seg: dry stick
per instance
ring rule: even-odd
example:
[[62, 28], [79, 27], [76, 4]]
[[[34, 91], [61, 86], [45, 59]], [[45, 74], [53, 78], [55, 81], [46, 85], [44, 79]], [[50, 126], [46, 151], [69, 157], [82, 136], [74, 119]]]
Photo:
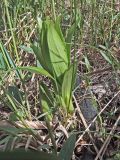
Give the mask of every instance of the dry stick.
[[[21, 20], [19, 24], [23, 22], [25, 19], [30, 13], [29, 11], [28, 14], [24, 16]], [[11, 31], [9, 30], [11, 29], [3, 29], [5, 30], [0, 30], [0, 33], [7, 32]], [[19, 30], [19, 26], [16, 26], [16, 28], [12, 28], [12, 32], [13, 30], [15, 32], [18, 28]], [[3, 19], [4, 19], [4, 18], [3, 17]], [[6, 28], [6, 25], [5, 26]], [[26, 25], [25, 24], [25, 26], [26, 26]]]
[[30, 145], [32, 139], [32, 135], [29, 135], [27, 141], [25, 145], [25, 151], [28, 151], [28, 149]]
[[79, 138], [76, 143], [77, 144], [83, 137], [88, 130], [89, 132], [89, 129], [91, 126], [101, 114], [109, 105], [120, 92], [120, 89], [113, 97], [104, 107], [98, 114], [97, 116], [96, 114], [96, 116], [88, 126], [81, 136]]
[[[120, 113], [111, 131], [110, 132], [110, 133], [102, 146], [100, 150], [95, 159], [96, 160], [98, 160], [99, 156], [100, 157], [100, 160], [102, 160], [104, 154], [109, 144], [112, 137], [112, 135], [116, 129], [120, 119]], [[101, 155], [101, 158], [100, 156]]]
[[[24, 26], [19, 29], [21, 30], [18, 30], [16, 34], [17, 34], [21, 31], [26, 27], [27, 27], [28, 24], [24, 25]], [[5, 46], [7, 46], [10, 42], [12, 38], [12, 36], [11, 36], [4, 45]], [[36, 25], [34, 28], [35, 30]], [[16, 29], [15, 32], [17, 29], [16, 27]], [[34, 21], [33, 20], [33, 22], [34, 22]]]
[[105, 68], [94, 71], [86, 73], [85, 74], [85, 75], [90, 76], [90, 75], [102, 73], [108, 71], [112, 71], [112, 67], [109, 67]]
[[[37, 130], [47, 129], [46, 124], [43, 122], [36, 121], [32, 121], [24, 120], [24, 121], [27, 125], [28, 127], [32, 129]], [[7, 120], [4, 120], [0, 121], [0, 127], [6, 127], [6, 128], [10, 127], [11, 129], [11, 126], [14, 130], [14, 127], [19, 128], [24, 128], [24, 126], [21, 121], [17, 121], [12, 123], [12, 122]], [[51, 123], [51, 127], [55, 127], [52, 125]]]
[[[120, 114], [116, 122], [113, 127], [111, 132], [109, 133], [112, 134], [113, 134], [117, 127], [120, 120]], [[107, 147], [109, 144], [112, 137], [112, 135], [109, 135], [109, 138], [103, 151], [101, 157], [102, 158], [107, 148]]]
[[[78, 112], [81, 119], [86, 129], [88, 128], [88, 126], [82, 113], [80, 107], [79, 107], [77, 102], [75, 96], [73, 96], [75, 104], [76, 104], [77, 110], [80, 112]], [[92, 142], [95, 149], [96, 153], [98, 153], [98, 150], [95, 144], [94, 145], [94, 141], [89, 129], [88, 130], [88, 134]]]

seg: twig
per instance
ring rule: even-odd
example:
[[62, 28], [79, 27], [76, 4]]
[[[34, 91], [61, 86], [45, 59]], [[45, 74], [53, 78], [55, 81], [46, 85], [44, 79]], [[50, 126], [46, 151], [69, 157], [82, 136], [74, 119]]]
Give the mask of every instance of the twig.
[[[88, 126], [82, 113], [80, 107], [79, 107], [77, 102], [75, 96], [73, 96], [74, 100], [75, 103], [80, 117], [86, 129], [88, 128]], [[92, 142], [95, 149], [96, 153], [98, 153], [98, 150], [95, 144], [94, 145], [94, 141], [89, 129], [87, 131], [90, 138]], [[77, 142], [78, 142], [78, 141], [77, 140]], [[76, 144], [77, 146], [77, 143]]]
[[[24, 120], [26, 124], [27, 124], [29, 128], [38, 130], [47, 129], [46, 124], [43, 122], [36, 121], [32, 121]], [[24, 128], [24, 126], [21, 121], [17, 121], [13, 123], [9, 122], [11, 121], [6, 120], [2, 120], [1, 122], [0, 120], [0, 127], [10, 127], [14, 128], [15, 127], [20, 128]]]
[[85, 75], [89, 76], [90, 75], [102, 73], [107, 71], [111, 71], [112, 69], [112, 67], [109, 67], [105, 68], [94, 71], [86, 73]]
[[116, 96], [120, 93], [120, 89], [113, 97], [103, 108], [96, 116], [88, 126], [81, 136], [79, 138], [76, 143], [77, 144], [83, 137], [88, 130], [89, 132], [89, 129], [96, 120], [102, 113], [109, 105], [114, 99], [115, 97], [116, 99]]
[[[110, 133], [102, 146], [100, 150], [95, 159], [96, 160], [98, 160], [99, 156], [100, 157], [100, 160], [104, 159], [103, 158], [103, 156], [109, 144], [112, 137], [112, 135], [114, 132], [115, 131], [120, 119], [120, 115], [119, 115], [111, 131], [110, 132]], [[100, 156], [101, 155], [101, 158]]]
[[32, 135], [29, 135], [27, 141], [25, 145], [25, 149], [27, 152], [32, 139]]

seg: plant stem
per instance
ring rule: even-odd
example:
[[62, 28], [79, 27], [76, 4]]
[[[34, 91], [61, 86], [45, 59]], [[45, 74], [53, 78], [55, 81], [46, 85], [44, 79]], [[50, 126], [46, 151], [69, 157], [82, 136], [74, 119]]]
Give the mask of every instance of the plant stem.
[[7, 0], [4, 0], [5, 5], [6, 9], [6, 12], [9, 25], [12, 37], [14, 47], [16, 56], [17, 62], [19, 62], [19, 58], [17, 49], [14, 35], [13, 31], [10, 17], [8, 9], [8, 4]]
[[[47, 126], [50, 138], [51, 138], [51, 140], [54, 150], [54, 151], [57, 156], [57, 148], [55, 140], [53, 134], [52, 129], [50, 125], [49, 119], [46, 117], [45, 118], [46, 126]], [[43, 110], [43, 108], [41, 100], [41, 95], [40, 97], [40, 102], [39, 100], [40, 104], [42, 113], [44, 113]]]
[[76, 31], [77, 23], [76, 19], [77, 15], [77, 7], [76, 9], [77, 5], [76, 0], [74, 0], [74, 7], [75, 15], [74, 16], [75, 20], [75, 24], [74, 37], [74, 54], [73, 67], [72, 81], [71, 85], [70, 96], [68, 106], [67, 107], [69, 112], [69, 108], [72, 95], [72, 84], [75, 82], [73, 82], [75, 74], [74, 73], [75, 69], [76, 57]]
[[56, 1], [52, 0], [52, 8], [54, 19], [55, 20], [56, 20], [55, 7], [55, 2]]
[[53, 134], [50, 124], [49, 120], [46, 118], [46, 124], [48, 129], [49, 135], [51, 139], [51, 141], [53, 145], [55, 154], [57, 155], [57, 148], [55, 140]]

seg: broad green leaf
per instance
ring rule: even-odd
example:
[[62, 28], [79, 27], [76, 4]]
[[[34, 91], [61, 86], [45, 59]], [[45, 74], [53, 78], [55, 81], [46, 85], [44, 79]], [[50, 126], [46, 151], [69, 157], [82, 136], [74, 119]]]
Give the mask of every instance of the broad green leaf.
[[69, 69], [65, 72], [62, 85], [62, 96], [65, 102], [68, 112], [71, 111], [73, 111], [73, 107], [71, 97], [72, 99], [72, 89], [73, 89], [76, 77], [76, 62], [75, 65], [71, 65]]
[[59, 35], [55, 29], [54, 24], [51, 22], [48, 26], [48, 33], [47, 35], [48, 45], [50, 56], [51, 62], [53, 66], [55, 73], [58, 79], [58, 77], [59, 77], [67, 70], [68, 66], [68, 60], [67, 53], [64, 43], [61, 39]]
[[20, 160], [59, 160], [57, 156], [53, 154], [47, 154], [49, 153], [38, 151], [40, 152], [27, 151], [27, 152], [23, 150], [20, 149], [15, 151], [9, 152], [10, 151], [0, 152], [0, 156], [1, 160], [17, 160], [15, 159]]
[[76, 135], [74, 134], [72, 134], [66, 141], [61, 150], [59, 154], [59, 156], [60, 160], [71, 160], [73, 153], [73, 152], [75, 145], [76, 139]]
[[33, 45], [31, 45], [32, 48], [37, 58], [37, 59], [43, 68], [47, 71], [52, 75], [53, 75], [53, 69], [50, 58], [48, 46], [47, 41], [47, 21], [43, 22], [42, 23], [40, 19], [38, 19], [38, 30], [39, 36], [38, 34], [39, 40], [39, 42]]
[[17, 67], [17, 69], [19, 69], [31, 72], [32, 73], [40, 74], [45, 76], [49, 76], [47, 77], [54, 79], [45, 69], [38, 67], [34, 67], [28, 66], [30, 67]]
[[40, 88], [40, 97], [41, 99], [40, 100], [42, 104], [42, 109], [44, 113], [47, 113], [47, 115], [46, 115], [50, 121], [52, 118], [52, 114], [51, 113], [53, 105], [54, 106], [53, 102], [54, 103], [52, 95], [51, 95], [49, 90], [47, 88], [43, 83], [41, 83]]
[[52, 63], [50, 57], [49, 49], [48, 45], [47, 34], [48, 29], [47, 26], [49, 24], [46, 24], [50, 22], [49, 21], [45, 21], [42, 25], [42, 30], [40, 36], [40, 43], [39, 41], [40, 45], [39, 46], [41, 50], [41, 52], [39, 52], [39, 53], [41, 57], [42, 59], [43, 57], [43, 62], [41, 58], [40, 64], [41, 62], [41, 66], [44, 62], [44, 67], [43, 68], [49, 72], [49, 73], [53, 75], [53, 68]]
[[31, 46], [37, 58], [37, 59], [42, 67], [48, 72], [52, 75], [53, 71], [52, 69], [52, 65], [50, 59], [49, 51], [47, 41], [47, 26], [46, 22], [41, 22], [43, 21], [39, 18], [37, 19], [38, 25], [38, 30], [39, 36], [38, 34], [39, 39], [38, 43], [36, 43], [32, 45]]
[[60, 23], [61, 25], [60, 21], [61, 23], [61, 17], [57, 17], [56, 21], [55, 22], [55, 28], [61, 39], [65, 46], [65, 40], [63, 34], [61, 30]]

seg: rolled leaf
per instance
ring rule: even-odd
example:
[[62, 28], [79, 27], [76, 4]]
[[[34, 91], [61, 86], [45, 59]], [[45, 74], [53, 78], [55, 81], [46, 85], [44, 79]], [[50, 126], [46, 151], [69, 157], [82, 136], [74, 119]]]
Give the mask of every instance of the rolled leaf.
[[65, 72], [62, 85], [62, 96], [66, 105], [68, 112], [70, 112], [74, 110], [72, 103], [72, 99], [71, 101], [72, 95], [72, 90], [74, 86], [76, 76], [75, 72], [76, 74], [75, 70], [76, 72], [76, 63], [75, 65], [71, 65], [69, 69]]

